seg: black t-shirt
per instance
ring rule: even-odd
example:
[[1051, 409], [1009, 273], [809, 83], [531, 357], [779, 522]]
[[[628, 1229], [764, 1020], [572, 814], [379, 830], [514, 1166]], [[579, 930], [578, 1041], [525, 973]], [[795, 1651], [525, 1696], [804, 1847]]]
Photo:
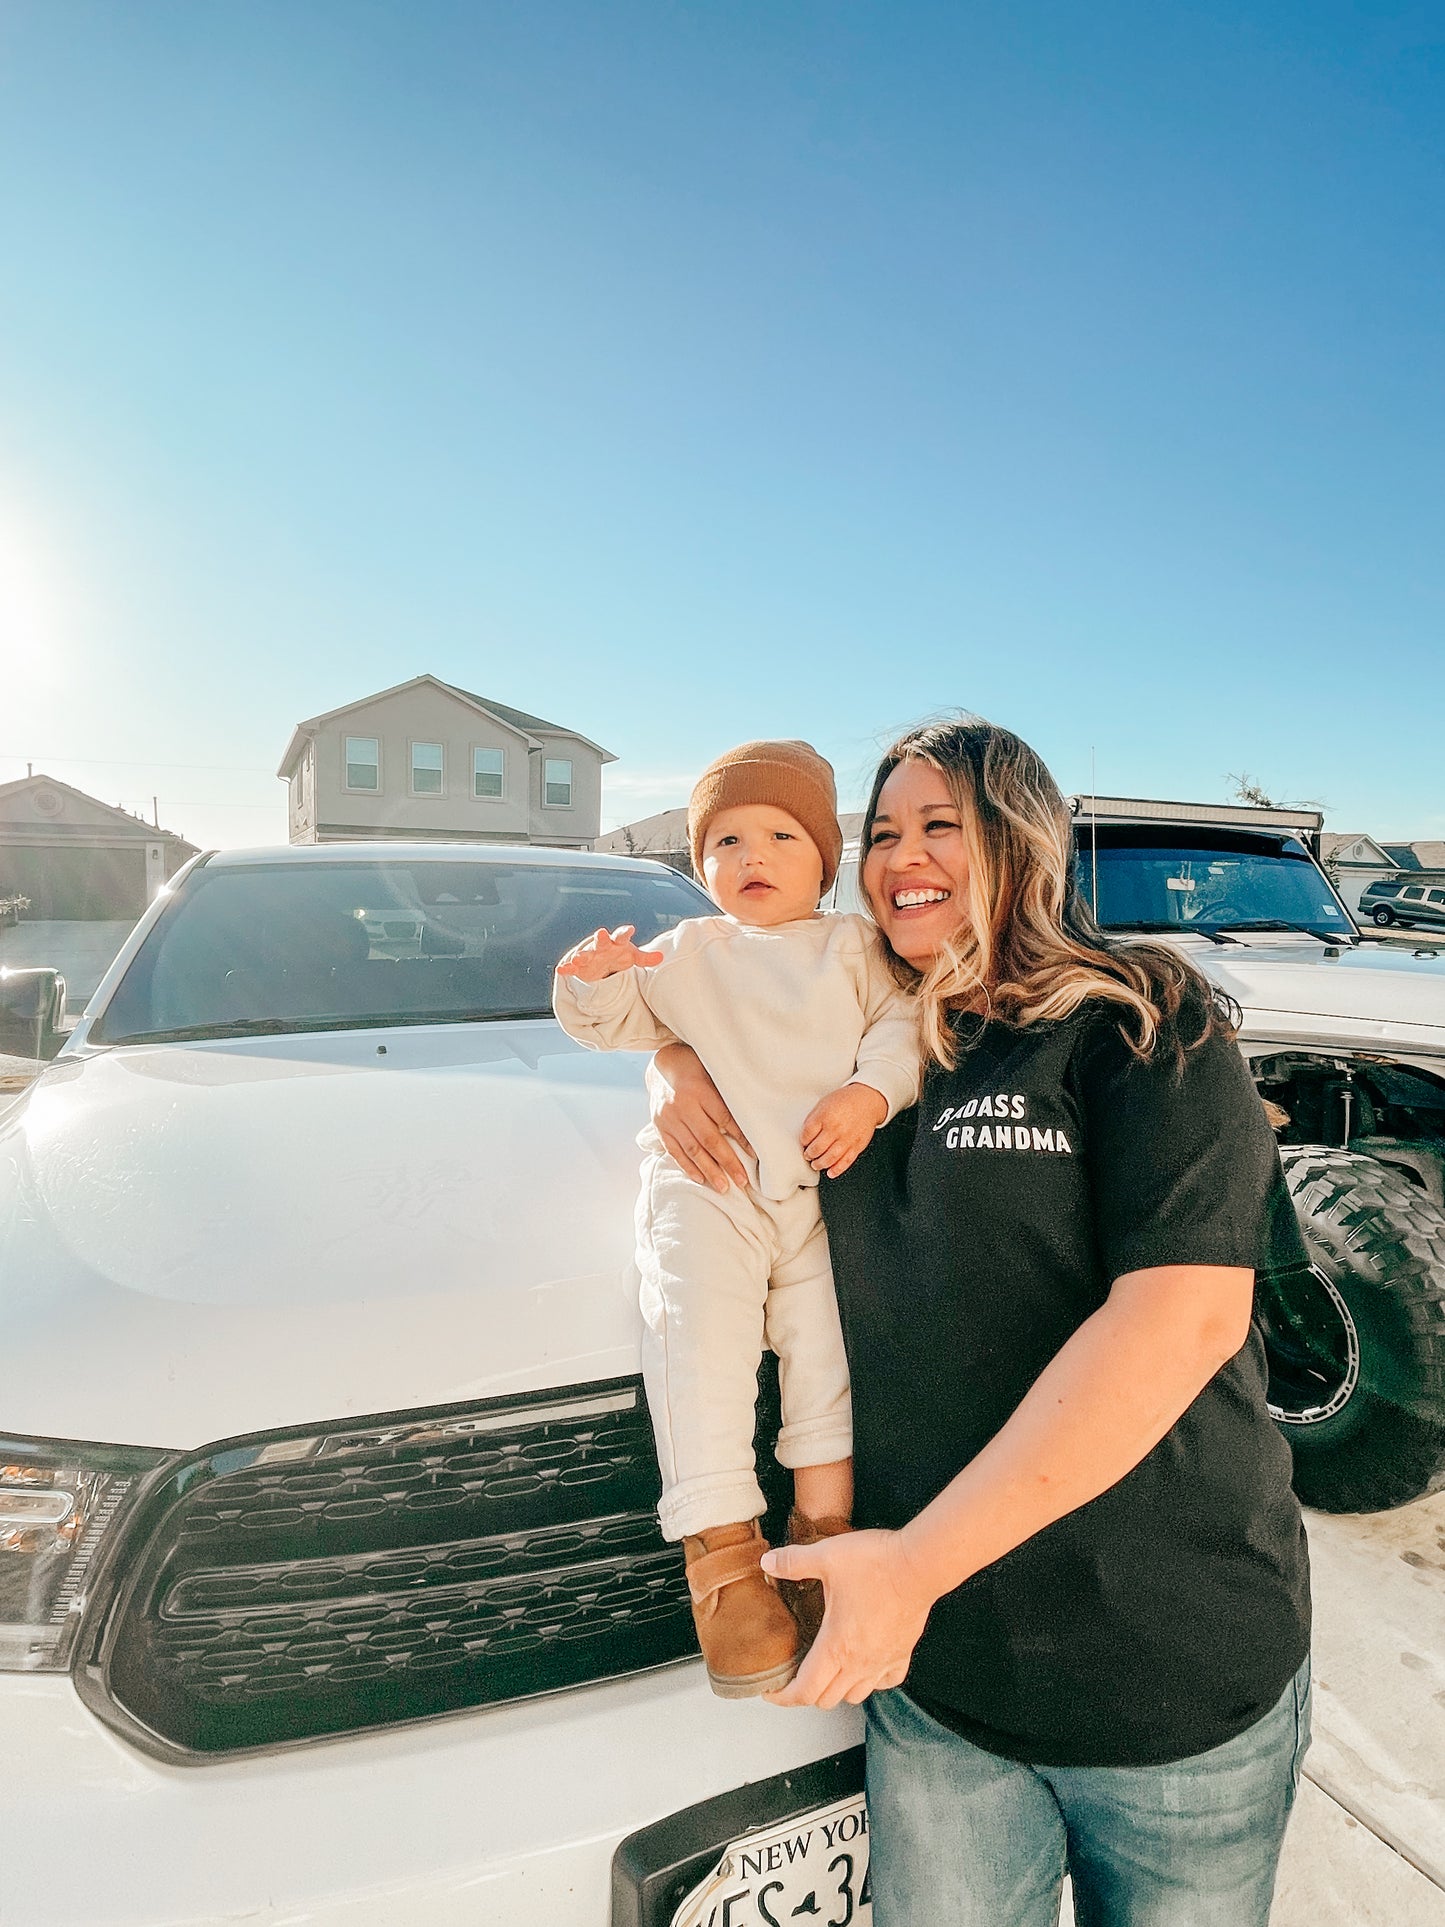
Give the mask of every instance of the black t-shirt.
[[[897, 1528], [914, 1518], [999, 1430], [1046, 1365], [1125, 1273], [1172, 1264], [1256, 1267], [1304, 1258], [1273, 1138], [1238, 1048], [1217, 1035], [1178, 1062], [1167, 1042], [1142, 1064], [1121, 1038], [1118, 1010], [1091, 1000], [1066, 1022], [1017, 1028], [960, 1017], [958, 1067], [928, 1072], [918, 1107], [895, 1118], [845, 1176], [821, 1188], [853, 1384], [857, 1524]], [[1049, 1526], [936, 1603], [914, 1657], [906, 1688], [928, 1710], [989, 1751], [1042, 1765], [1148, 1765], [1196, 1754], [1234, 1737], [1270, 1709], [1304, 1658], [1309, 1634], [1307, 1551], [1286, 1446], [1266, 1413], [1263, 1340], [1253, 1325], [1248, 1340], [1141, 1463], [1104, 1494]]]

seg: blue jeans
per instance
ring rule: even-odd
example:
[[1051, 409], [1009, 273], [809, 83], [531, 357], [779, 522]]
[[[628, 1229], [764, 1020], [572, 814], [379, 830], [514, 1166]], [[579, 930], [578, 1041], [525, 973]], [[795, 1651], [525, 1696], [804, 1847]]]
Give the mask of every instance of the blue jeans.
[[1141, 1768], [1061, 1768], [1020, 1764], [983, 1751], [931, 1718], [900, 1689], [873, 1694], [867, 1705], [867, 1778], [874, 1927], [1055, 1927], [1066, 1871], [1072, 1879], [1077, 1927], [1266, 1927], [1280, 1850], [1310, 1737], [1308, 1658], [1274, 1707], [1243, 1734], [1211, 1750], [1170, 1764]]

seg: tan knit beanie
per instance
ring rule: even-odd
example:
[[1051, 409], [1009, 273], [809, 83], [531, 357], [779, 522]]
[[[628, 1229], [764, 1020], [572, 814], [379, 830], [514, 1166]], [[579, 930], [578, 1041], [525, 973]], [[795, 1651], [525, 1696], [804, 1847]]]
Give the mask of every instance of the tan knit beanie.
[[799, 822], [819, 849], [823, 864], [821, 893], [826, 893], [834, 880], [842, 854], [842, 837], [836, 814], [836, 786], [832, 767], [810, 744], [795, 740], [745, 742], [716, 759], [698, 780], [691, 795], [688, 812], [688, 835], [694, 870], [701, 877], [703, 839], [708, 824], [719, 811], [745, 804], [768, 804], [787, 812]]

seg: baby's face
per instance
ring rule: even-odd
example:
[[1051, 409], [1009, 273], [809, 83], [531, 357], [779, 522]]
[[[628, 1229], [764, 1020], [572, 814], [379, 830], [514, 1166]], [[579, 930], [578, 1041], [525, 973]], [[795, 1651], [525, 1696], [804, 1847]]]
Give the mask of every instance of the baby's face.
[[817, 846], [799, 822], [787, 812], [767, 804], [745, 804], [721, 811], [707, 824], [702, 853], [704, 879], [709, 893], [725, 913], [746, 924], [767, 928], [814, 915], [821, 892], [823, 861]]

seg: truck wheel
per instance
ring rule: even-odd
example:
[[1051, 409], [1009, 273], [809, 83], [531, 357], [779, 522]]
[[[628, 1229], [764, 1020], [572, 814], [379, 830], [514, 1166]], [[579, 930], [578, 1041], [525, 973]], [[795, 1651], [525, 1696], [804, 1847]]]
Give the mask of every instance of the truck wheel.
[[1401, 1505], [1445, 1484], [1445, 1218], [1427, 1195], [1396, 1171], [1365, 1155], [1326, 1147], [1285, 1145], [1280, 1155], [1311, 1262], [1308, 1268], [1262, 1273], [1255, 1302], [1269, 1357], [1269, 1407], [1293, 1449], [1295, 1490], [1304, 1503], [1330, 1512], [1371, 1512]]
[[1387, 906], [1379, 905], [1372, 911], [1373, 922], [1379, 927], [1388, 927], [1394, 920], [1393, 914]]

